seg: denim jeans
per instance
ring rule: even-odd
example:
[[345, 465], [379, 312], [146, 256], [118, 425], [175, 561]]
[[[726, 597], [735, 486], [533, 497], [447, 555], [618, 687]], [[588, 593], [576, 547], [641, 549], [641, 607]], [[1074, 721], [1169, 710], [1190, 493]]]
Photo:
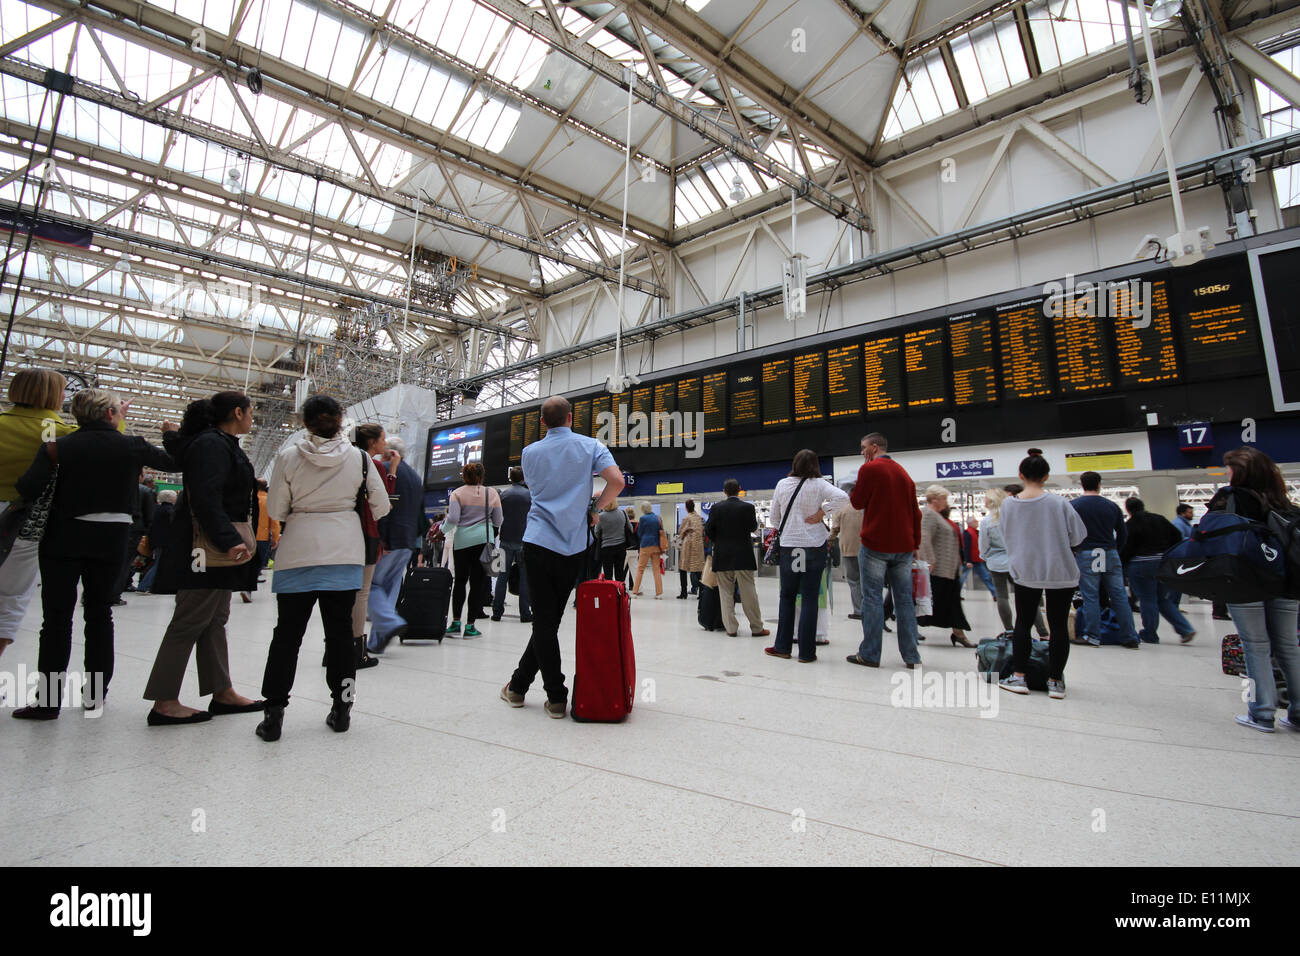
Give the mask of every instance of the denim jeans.
[[[801, 660], [812, 660], [816, 658], [816, 630], [820, 584], [829, 558], [825, 547], [783, 547], [780, 552], [780, 594], [778, 627], [773, 647], [779, 652], [790, 653], [795, 637], [794, 621], [796, 597], [802, 598], [797, 632], [798, 655]], [[797, 556], [802, 554], [801, 569], [795, 570]]]
[[1178, 609], [1174, 592], [1156, 579], [1156, 572], [1160, 563], [1160, 556], [1138, 557], [1131, 560], [1127, 568], [1129, 584], [1140, 603], [1142, 626], [1139, 639], [1147, 643], [1158, 643], [1157, 629], [1161, 615], [1171, 623], [1180, 637], [1191, 633], [1195, 630]]
[[385, 642], [397, 628], [406, 623], [396, 612], [396, 604], [409, 562], [415, 550], [403, 548], [385, 552], [379, 559], [374, 569], [367, 606], [371, 627], [367, 645], [370, 650], [380, 650]]
[[993, 582], [990, 572], [985, 563], [981, 561], [973, 563], [970, 568], [963, 568], [960, 580], [960, 586], [964, 586], [965, 581], [969, 573], [974, 572], [976, 576], [980, 579], [995, 601], [999, 598]]
[[531, 610], [529, 600], [526, 568], [522, 559], [523, 545], [503, 544], [501, 546], [504, 558], [504, 571], [496, 578], [493, 601], [493, 617], [499, 617], [503, 614], [505, 601], [511, 569], [515, 564], [519, 564], [519, 610], [521, 618], [531, 617]]
[[1076, 616], [1076, 637], [1100, 638], [1101, 616], [1099, 593], [1103, 586], [1106, 590], [1111, 610], [1117, 621], [1126, 642], [1131, 643], [1139, 640], [1124, 584], [1123, 570], [1118, 552], [1115, 548], [1105, 549], [1103, 571], [1092, 571], [1095, 556], [1092, 549], [1081, 550], [1075, 554], [1080, 574], [1079, 590], [1083, 600], [1082, 611], [1082, 623]]
[[1229, 614], [1241, 637], [1247, 674], [1253, 685], [1253, 693], [1248, 701], [1248, 712], [1255, 721], [1269, 726], [1273, 726], [1278, 697], [1271, 656], [1286, 677], [1290, 705], [1288, 718], [1294, 723], [1300, 723], [1300, 648], [1297, 644], [1297, 623], [1300, 616], [1300, 602], [1294, 599], [1278, 598], [1260, 602], [1228, 605]]
[[857, 554], [842, 554], [841, 562], [844, 569], [844, 574], [849, 586], [851, 602], [851, 613], [861, 615], [861, 579]]
[[912, 552], [890, 553], [875, 552], [862, 545], [859, 550], [858, 561], [861, 579], [863, 639], [857, 652], [862, 659], [875, 664], [879, 663], [882, 650], [882, 631], [884, 622], [883, 589], [888, 582], [894, 602], [899, 650], [905, 663], [920, 663], [915, 605], [912, 596], [911, 568], [914, 556]]

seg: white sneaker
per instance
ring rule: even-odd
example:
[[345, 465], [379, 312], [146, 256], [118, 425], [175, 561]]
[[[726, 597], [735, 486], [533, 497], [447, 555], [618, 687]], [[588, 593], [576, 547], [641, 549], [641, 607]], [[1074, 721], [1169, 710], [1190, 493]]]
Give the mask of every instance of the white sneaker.
[[1066, 695], [1064, 680], [1060, 680], [1048, 679], [1048, 697], [1054, 699], [1064, 699]]
[[1244, 715], [1237, 715], [1235, 719], [1237, 723], [1264, 733], [1275, 733], [1275, 727], [1258, 722], [1248, 714]]

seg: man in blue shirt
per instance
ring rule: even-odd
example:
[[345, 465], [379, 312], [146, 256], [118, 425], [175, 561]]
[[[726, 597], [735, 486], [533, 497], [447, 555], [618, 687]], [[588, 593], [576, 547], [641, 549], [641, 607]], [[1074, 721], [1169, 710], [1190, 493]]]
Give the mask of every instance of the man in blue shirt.
[[[572, 407], [563, 396], [551, 396], [542, 405], [541, 418], [548, 430], [544, 438], [524, 448], [521, 464], [529, 482], [532, 500], [523, 537], [524, 568], [528, 578], [533, 617], [531, 638], [509, 682], [499, 696], [513, 707], [522, 707], [528, 689], [540, 671], [547, 696], [546, 713], [556, 719], [566, 717], [568, 695], [561, 669], [558, 629], [588, 547], [588, 528], [596, 522], [598, 513], [618, 496], [625, 484], [622, 473], [608, 449], [596, 439], [572, 433]], [[592, 476], [598, 473], [607, 484], [593, 507], [592, 501]]]
[[1101, 630], [1100, 588], [1105, 587], [1109, 607], [1120, 628], [1122, 645], [1131, 649], [1140, 647], [1131, 609], [1125, 589], [1123, 571], [1119, 553], [1126, 543], [1127, 535], [1123, 514], [1120, 508], [1100, 494], [1101, 475], [1090, 470], [1079, 477], [1084, 494], [1070, 502], [1087, 528], [1087, 536], [1074, 551], [1080, 573], [1079, 590], [1084, 603], [1077, 614], [1074, 643], [1100, 646]]
[[522, 560], [523, 540], [532, 499], [528, 487], [524, 482], [524, 474], [520, 466], [512, 466], [509, 471], [510, 486], [500, 494], [503, 519], [498, 535], [504, 561], [503, 569], [497, 577], [495, 584], [492, 620], [499, 621], [503, 615], [505, 599], [512, 567], [518, 562], [519, 568], [519, 608], [521, 624], [533, 621], [530, 605], [526, 570]]

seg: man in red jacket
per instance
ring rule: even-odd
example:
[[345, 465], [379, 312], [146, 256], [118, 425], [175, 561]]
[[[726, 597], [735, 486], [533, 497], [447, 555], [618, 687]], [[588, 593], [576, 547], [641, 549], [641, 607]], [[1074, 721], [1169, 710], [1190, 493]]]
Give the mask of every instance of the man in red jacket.
[[909, 670], [920, 663], [916, 614], [912, 594], [911, 569], [914, 556], [920, 542], [921, 514], [917, 500], [915, 483], [904, 469], [887, 455], [887, 439], [879, 433], [872, 433], [861, 439], [861, 450], [866, 461], [861, 467], [850, 498], [852, 506], [864, 513], [858, 562], [861, 580], [863, 639], [857, 653], [846, 657], [850, 663], [879, 668], [882, 646], [882, 630], [884, 621], [883, 588], [888, 584], [893, 595], [900, 653]]

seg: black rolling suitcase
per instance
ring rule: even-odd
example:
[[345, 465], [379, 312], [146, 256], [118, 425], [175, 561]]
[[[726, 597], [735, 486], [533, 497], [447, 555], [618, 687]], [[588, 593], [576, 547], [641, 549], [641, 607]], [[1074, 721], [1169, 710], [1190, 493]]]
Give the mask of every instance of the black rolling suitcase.
[[697, 620], [701, 627], [709, 631], [724, 630], [724, 625], [721, 612], [719, 588], [707, 586], [701, 583], [699, 587], [699, 592], [697, 608]]
[[399, 642], [426, 640], [442, 641], [445, 633], [453, 581], [452, 571], [442, 566], [417, 566], [413, 558], [408, 567], [396, 604], [396, 612], [407, 623], [399, 635]]

